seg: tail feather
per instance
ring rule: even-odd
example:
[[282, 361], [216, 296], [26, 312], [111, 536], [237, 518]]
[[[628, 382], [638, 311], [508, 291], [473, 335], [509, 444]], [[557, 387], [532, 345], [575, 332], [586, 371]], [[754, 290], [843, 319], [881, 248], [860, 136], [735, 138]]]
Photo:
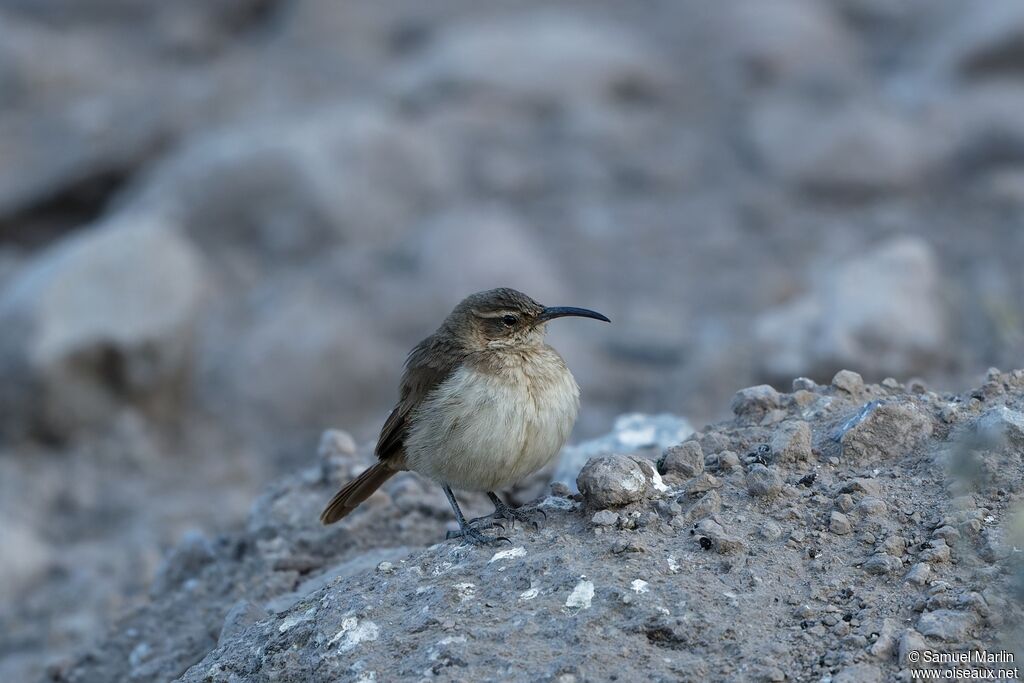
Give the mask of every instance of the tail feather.
[[346, 516], [364, 501], [397, 471], [384, 463], [379, 462], [366, 470], [336, 493], [320, 516], [320, 521], [325, 525], [334, 523]]

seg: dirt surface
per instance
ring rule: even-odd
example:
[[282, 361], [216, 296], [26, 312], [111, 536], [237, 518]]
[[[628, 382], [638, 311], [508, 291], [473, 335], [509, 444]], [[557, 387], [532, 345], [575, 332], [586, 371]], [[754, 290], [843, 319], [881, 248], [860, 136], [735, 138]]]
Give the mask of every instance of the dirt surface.
[[[171, 680], [191, 681], [554, 680], [909, 681], [909, 651], [1021, 650], [1021, 568], [1014, 546], [1022, 531], [1018, 515], [1024, 492], [1024, 372], [991, 372], [982, 387], [960, 394], [936, 394], [921, 386], [865, 385], [855, 373], [841, 372], [829, 387], [798, 379], [791, 394], [756, 386], [736, 394], [733, 420], [714, 425], [661, 452], [610, 453], [589, 459], [578, 479], [581, 495], [559, 485], [533, 503], [548, 515], [544, 527], [508, 529], [509, 544], [480, 548], [439, 541], [448, 518], [440, 491], [411, 474], [399, 477], [339, 526], [319, 527], [316, 514], [337, 483], [367, 458], [348, 449], [340, 432], [326, 436], [320, 462], [273, 486], [256, 504], [245, 532], [185, 541], [162, 566], [148, 605], [113, 625], [110, 636], [90, 653], [51, 672], [56, 681]], [[466, 498], [476, 513], [487, 510], [482, 501]]]

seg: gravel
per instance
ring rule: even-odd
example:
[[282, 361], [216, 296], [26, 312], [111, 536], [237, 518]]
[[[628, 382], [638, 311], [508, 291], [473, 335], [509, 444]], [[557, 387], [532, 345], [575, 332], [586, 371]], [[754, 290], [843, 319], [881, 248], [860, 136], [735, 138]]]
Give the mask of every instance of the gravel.
[[[912, 445], [886, 443], [886, 432], [863, 433], [897, 476], [869, 476], [859, 464], [828, 460], [829, 434], [863, 409], [859, 397], [833, 398], [829, 411], [808, 420], [823, 456], [811, 462], [751, 463], [746, 474], [735, 470], [660, 483], [652, 462], [638, 455], [605, 455], [588, 460], [579, 476], [581, 495], [556, 484], [539, 502], [549, 514], [544, 528], [507, 528], [508, 547], [477, 548], [444, 541], [423, 548], [423, 533], [440, 539], [446, 512], [435, 489], [419, 486], [415, 477], [397, 477], [341, 526], [321, 527], [315, 513], [332, 491], [335, 468], [356, 467], [367, 456], [340, 433], [325, 434], [323, 453], [305, 470], [277, 484], [255, 503], [247, 529], [215, 538], [192, 534], [164, 561], [148, 604], [118, 620], [94, 651], [53, 670], [56, 681], [155, 680], [361, 680], [371, 675], [402, 680], [440, 674], [469, 679], [535, 680], [572, 674], [596, 680], [625, 671], [663, 680], [700, 677], [769, 678], [779, 672], [795, 680], [887, 680], [898, 676], [911, 649], [996, 648], [1004, 633], [1022, 623], [1020, 608], [1009, 596], [1015, 577], [1012, 553], [981, 552], [963, 537], [983, 541], [982, 530], [1012, 524], [1014, 507], [987, 489], [950, 497], [957, 480], [931, 476], [938, 437], [928, 434]], [[754, 454], [776, 428], [739, 418], [706, 428], [701, 438]], [[1001, 400], [1024, 401], [1024, 382], [1001, 375], [1010, 387]], [[783, 484], [803, 477], [809, 465], [819, 473], [806, 487]], [[914, 414], [933, 414], [945, 399], [937, 397]], [[527, 658], [508, 650], [510, 627]], [[801, 409], [786, 395], [778, 395], [778, 405]], [[487, 504], [467, 494], [466, 509]]]

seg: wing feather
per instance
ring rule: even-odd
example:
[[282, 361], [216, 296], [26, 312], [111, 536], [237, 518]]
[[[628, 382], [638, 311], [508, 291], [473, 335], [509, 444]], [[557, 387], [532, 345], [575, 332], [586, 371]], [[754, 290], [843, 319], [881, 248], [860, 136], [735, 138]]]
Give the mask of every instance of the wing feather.
[[400, 399], [383, 425], [375, 451], [379, 460], [400, 463], [404, 454], [404, 443], [411, 414], [429, 393], [446, 380], [462, 361], [464, 355], [448, 341], [436, 334], [419, 343], [410, 353], [407, 359], [400, 386]]

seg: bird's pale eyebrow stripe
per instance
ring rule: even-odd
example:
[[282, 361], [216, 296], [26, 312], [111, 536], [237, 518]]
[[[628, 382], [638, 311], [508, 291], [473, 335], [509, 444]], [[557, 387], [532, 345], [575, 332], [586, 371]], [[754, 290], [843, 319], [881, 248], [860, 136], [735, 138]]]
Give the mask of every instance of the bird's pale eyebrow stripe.
[[472, 313], [477, 316], [483, 318], [498, 318], [507, 315], [518, 315], [517, 312], [510, 309], [502, 309], [494, 311], [484, 311], [477, 309], [472, 309]]

